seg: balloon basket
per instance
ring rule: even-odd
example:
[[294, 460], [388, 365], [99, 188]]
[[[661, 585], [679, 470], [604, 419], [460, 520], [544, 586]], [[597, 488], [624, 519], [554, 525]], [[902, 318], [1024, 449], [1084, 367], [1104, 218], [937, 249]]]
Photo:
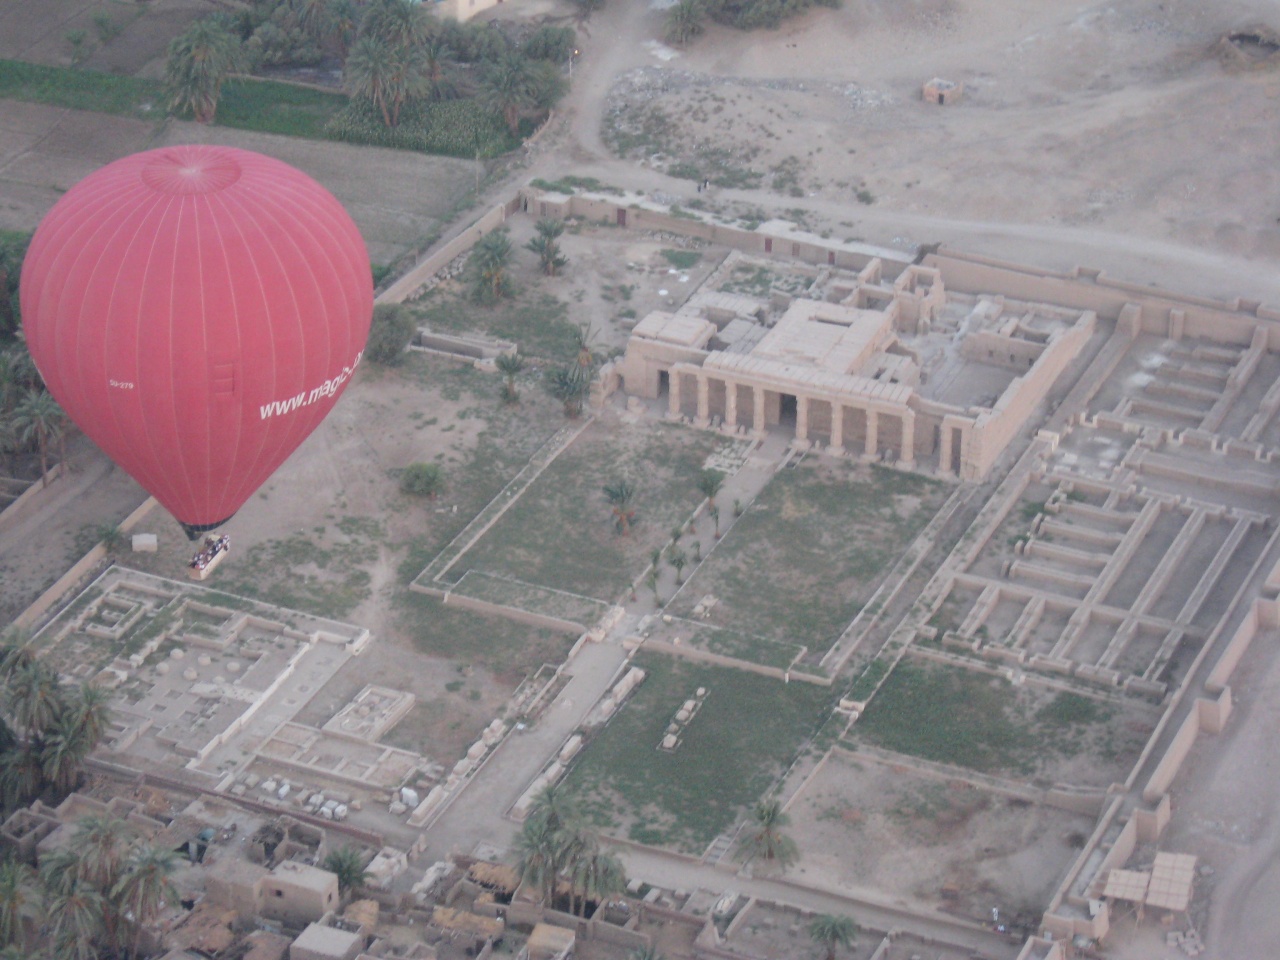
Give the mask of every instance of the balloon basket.
[[229, 536], [223, 535], [206, 537], [203, 547], [193, 558], [188, 565], [187, 574], [190, 579], [198, 581], [203, 581], [218, 567], [229, 552]]

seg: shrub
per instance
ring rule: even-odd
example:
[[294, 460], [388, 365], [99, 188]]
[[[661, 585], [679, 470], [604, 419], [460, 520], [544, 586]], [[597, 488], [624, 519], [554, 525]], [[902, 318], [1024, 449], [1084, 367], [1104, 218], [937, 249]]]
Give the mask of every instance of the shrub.
[[419, 462], [411, 465], [405, 469], [400, 478], [400, 490], [409, 495], [434, 499], [444, 488], [443, 472], [439, 464]]
[[557, 64], [566, 64], [573, 54], [575, 49], [576, 36], [572, 28], [544, 25], [534, 32], [521, 46], [521, 52], [526, 58], [550, 61]]
[[405, 350], [416, 332], [416, 323], [406, 308], [400, 304], [380, 304], [375, 307], [365, 355], [372, 361], [384, 365], [395, 365], [401, 361]]
[[401, 111], [399, 126], [387, 128], [376, 107], [366, 102], [352, 102], [336, 114], [324, 127], [325, 135], [335, 140], [452, 156], [491, 158], [502, 154], [518, 146], [518, 139], [511, 137], [501, 117], [473, 100], [456, 100], [434, 103], [407, 103]]

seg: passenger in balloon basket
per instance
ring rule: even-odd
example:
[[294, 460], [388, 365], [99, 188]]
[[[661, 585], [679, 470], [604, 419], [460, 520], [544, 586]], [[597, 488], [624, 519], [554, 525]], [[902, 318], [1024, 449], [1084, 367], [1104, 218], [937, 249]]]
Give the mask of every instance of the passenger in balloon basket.
[[193, 557], [189, 564], [190, 568], [200, 571], [205, 570], [209, 563], [220, 553], [229, 551], [230, 540], [228, 535], [214, 536], [210, 535], [206, 537], [204, 545], [200, 551]]

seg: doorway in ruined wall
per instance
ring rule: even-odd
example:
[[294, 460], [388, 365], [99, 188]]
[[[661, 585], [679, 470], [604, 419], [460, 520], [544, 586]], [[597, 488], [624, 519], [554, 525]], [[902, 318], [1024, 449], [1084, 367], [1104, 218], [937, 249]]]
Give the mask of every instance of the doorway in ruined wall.
[[730, 388], [737, 390], [737, 413], [736, 418], [737, 426], [750, 430], [754, 430], [758, 427], [755, 421], [755, 392], [752, 387], [740, 385], [734, 385]]
[[865, 410], [853, 407], [841, 407], [842, 427], [842, 445], [849, 452], [860, 455], [864, 453], [867, 427], [867, 416]]
[[777, 424], [781, 426], [787, 428], [794, 433], [797, 422], [797, 415], [798, 401], [795, 394], [779, 393]]
[[627, 225], [627, 209], [619, 208], [616, 213], [616, 220], [617, 226], [625, 228]]
[[726, 413], [727, 390], [725, 381], [712, 378], [708, 378], [708, 417], [714, 420], [718, 424], [722, 424]]
[[666, 370], [659, 370], [658, 375], [657, 391], [656, 396], [662, 400], [668, 400], [670, 392], [670, 372]]
[[825, 445], [830, 445], [832, 433], [832, 402], [823, 400], [811, 399], [809, 403], [808, 416], [808, 436], [810, 440], [818, 441]]
[[952, 427], [951, 461], [950, 465], [950, 469], [956, 476], [960, 476], [962, 460], [961, 450], [963, 435], [962, 430], [957, 427]]
[[901, 450], [903, 437], [902, 420], [900, 416], [881, 414], [878, 419], [878, 428], [877, 432], [878, 448], [876, 452], [877, 459], [881, 459], [887, 462], [892, 462], [902, 458]]

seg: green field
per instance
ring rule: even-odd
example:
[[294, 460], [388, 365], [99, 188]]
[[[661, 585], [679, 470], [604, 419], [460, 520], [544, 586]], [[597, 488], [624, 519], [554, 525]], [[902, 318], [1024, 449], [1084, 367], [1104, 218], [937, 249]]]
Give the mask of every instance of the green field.
[[[641, 652], [633, 661], [649, 674], [614, 718], [589, 745], [565, 782], [588, 816], [600, 828], [635, 841], [700, 854], [714, 838], [731, 827], [742, 812], [762, 796], [829, 715], [833, 694], [829, 689], [803, 683], [788, 684], [741, 670], [698, 664], [676, 658]], [[693, 696], [700, 686], [709, 691], [702, 708], [685, 729], [682, 744], [672, 754], [657, 749], [666, 727], [683, 701]]]

